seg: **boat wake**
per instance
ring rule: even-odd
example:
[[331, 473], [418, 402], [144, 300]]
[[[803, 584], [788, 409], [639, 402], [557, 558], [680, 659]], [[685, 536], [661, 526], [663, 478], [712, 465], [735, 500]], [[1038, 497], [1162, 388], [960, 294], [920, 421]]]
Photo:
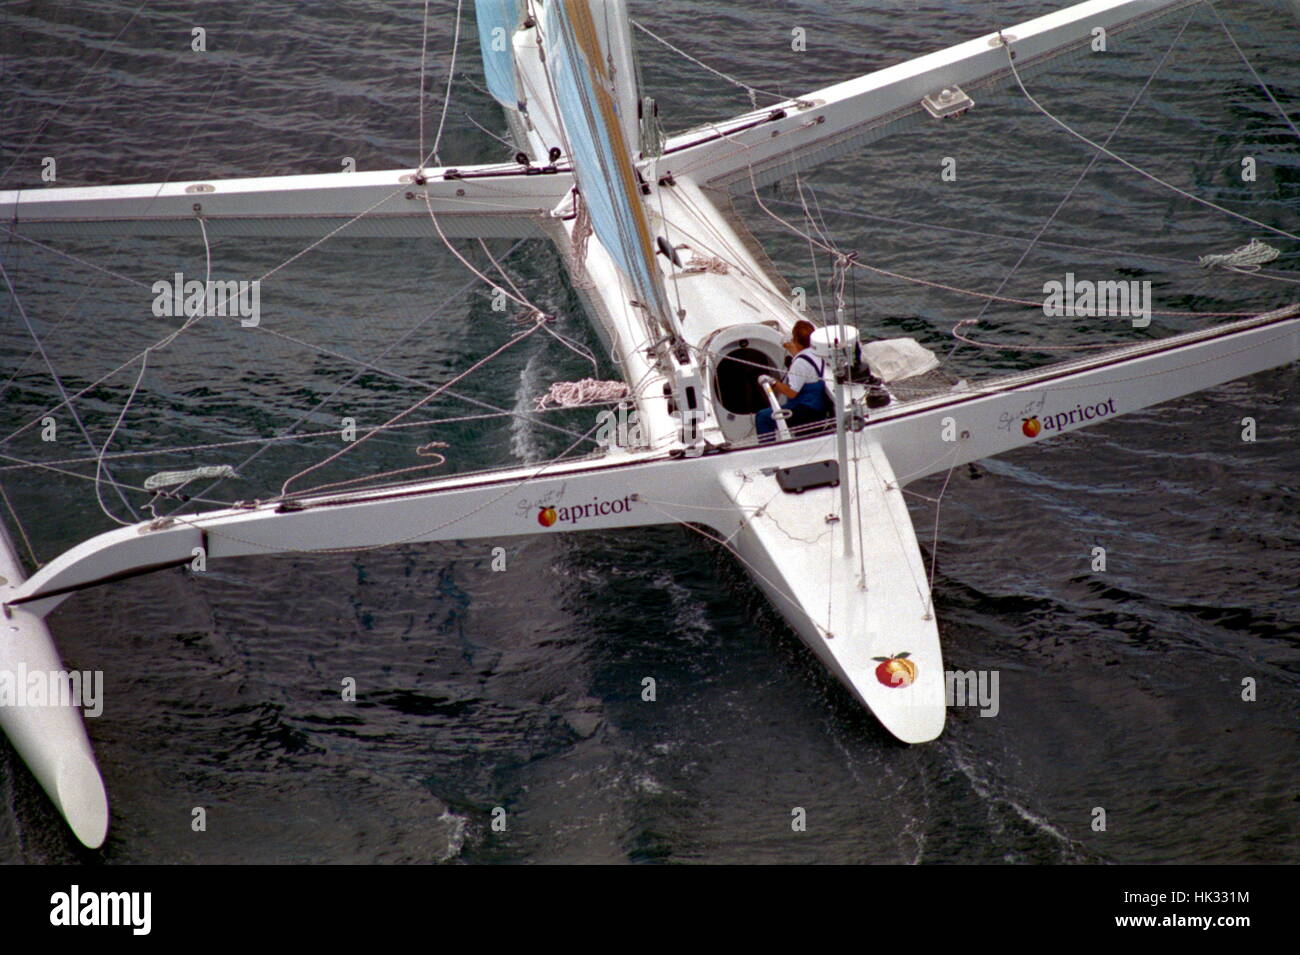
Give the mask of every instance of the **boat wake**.
[[1004, 853], [999, 861], [1010, 863], [1084, 863], [1104, 861], [1093, 852], [1070, 837], [1043, 815], [1024, 805], [1022, 799], [1009, 792], [1003, 784], [984, 771], [952, 735], [939, 742], [939, 747], [951, 763], [963, 776], [984, 807], [990, 847], [1001, 844]]

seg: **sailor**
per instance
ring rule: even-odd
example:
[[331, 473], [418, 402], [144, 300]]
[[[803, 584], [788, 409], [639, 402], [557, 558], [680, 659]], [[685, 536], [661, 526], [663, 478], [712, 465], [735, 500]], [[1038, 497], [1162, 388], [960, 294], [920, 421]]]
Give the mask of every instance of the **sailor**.
[[[770, 385], [774, 391], [788, 399], [782, 406], [791, 415], [785, 420], [790, 429], [825, 419], [831, 415], [832, 407], [823, 379], [825, 362], [815, 354], [811, 346], [811, 336], [815, 327], [807, 320], [800, 320], [794, 326], [791, 340], [784, 343], [784, 347], [793, 357], [783, 382], [765, 374], [759, 376], [758, 383]], [[772, 408], [764, 408], [756, 414], [756, 426], [760, 441], [767, 441], [776, 429]]]

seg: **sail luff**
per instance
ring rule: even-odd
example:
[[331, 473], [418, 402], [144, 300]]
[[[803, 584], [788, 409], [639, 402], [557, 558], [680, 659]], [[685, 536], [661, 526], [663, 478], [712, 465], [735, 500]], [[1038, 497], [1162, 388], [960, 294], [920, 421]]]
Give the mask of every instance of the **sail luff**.
[[638, 300], [647, 312], [648, 323], [675, 337], [677, 331], [656, 262], [650, 229], [632, 160], [632, 154], [610, 92], [611, 82], [588, 0], [550, 0], [545, 9], [546, 39], [557, 100], [578, 185], [590, 214], [593, 231], [636, 290]]
[[639, 194], [639, 188], [631, 161], [631, 146], [626, 140], [621, 123], [615, 113], [613, 100], [609, 92], [610, 80], [591, 16], [591, 10], [586, 0], [578, 0], [573, 4], [571, 22], [575, 31], [575, 38], [582, 50], [589, 66], [594, 72], [596, 99], [617, 161], [615, 171], [618, 175], [623, 195], [629, 198], [637, 233], [637, 243], [648, 272], [654, 277], [658, 272], [651, 243], [649, 228]]
[[524, 97], [514, 60], [513, 39], [522, 19], [521, 0], [476, 0], [475, 10], [487, 89], [497, 101], [509, 109], [517, 109]]

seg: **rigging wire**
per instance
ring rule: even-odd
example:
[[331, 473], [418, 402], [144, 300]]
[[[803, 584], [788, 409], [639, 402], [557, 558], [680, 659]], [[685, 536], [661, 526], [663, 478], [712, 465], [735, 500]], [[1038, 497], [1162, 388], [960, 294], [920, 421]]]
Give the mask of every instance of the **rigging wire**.
[[9, 499], [2, 484], [0, 484], [0, 498], [2, 498], [15, 527], [17, 528], [35, 568], [39, 570], [43, 565], [33, 547], [24, 525]]
[[[1042, 309], [1042, 302], [1016, 298], [959, 287], [870, 265], [857, 259], [852, 259], [850, 265], [897, 280], [981, 299], [985, 299], [1037, 309]], [[1151, 310], [1151, 316], [1176, 317], [1250, 317], [1258, 313], [1251, 311], [1234, 311], [1218, 312], [1195, 310]], [[812, 238], [809, 234], [802, 231], [770, 209], [764, 202], [758, 191], [751, 163], [748, 167], [751, 181], [751, 193], [759, 207], [768, 215], [795, 234], [806, 239]], [[827, 252], [835, 253], [835, 249], [818, 241], [812, 240]], [[1098, 345], [1089, 347], [1112, 347], [1112, 345]]]
[[[457, 0], [453, 41], [447, 84], [444, 96], [441, 115], [434, 142], [430, 155], [441, 165], [439, 150], [451, 95], [452, 85], [455, 73], [455, 67], [458, 51], [461, 26], [461, 16], [463, 0]], [[421, 163], [421, 171], [430, 157], [426, 156]], [[427, 1], [426, 3], [426, 18], [427, 16]]]
[[1146, 179], [1197, 203], [1232, 217], [1293, 240], [1300, 241], [1300, 235], [1294, 234], [1229, 209], [1187, 191], [1158, 177], [1090, 139], [1055, 116], [1030, 94], [1020, 76], [1009, 44], [1004, 39], [1003, 44], [1009, 66], [1019, 88], [1029, 102], [1045, 116], [1063, 130], [1099, 152], [1118, 162]]
[[[104, 459], [109, 461], [183, 454], [275, 442], [305, 441], [320, 438], [338, 438], [340, 432], [337, 427], [328, 430], [243, 439], [133, 451], [114, 452], [104, 455]], [[509, 410], [430, 419], [423, 419], [386, 426], [378, 425], [358, 429], [358, 433], [397, 431], [410, 428], [425, 427], [517, 417], [519, 413]], [[96, 455], [58, 459], [40, 462], [25, 460], [12, 455], [0, 453], [0, 457], [21, 463], [0, 465], [0, 473], [52, 466], [93, 463], [99, 459]], [[541, 409], [533, 414], [562, 413], [578, 408], [618, 404], [620, 399], [592, 400], [580, 404]], [[566, 429], [562, 432], [574, 437], [577, 433]], [[394, 443], [395, 446], [407, 447], [406, 442]], [[92, 480], [90, 475], [78, 475]]]
[[[1038, 241], [1072, 198], [1100, 157], [1094, 153], [1079, 173], [1074, 182], [1042, 223], [1033, 237], [1021, 252], [1018, 258], [996, 287], [995, 292], [1000, 294], [1024, 262]], [[1180, 41], [1193, 17], [1193, 13], [1185, 21], [1157, 64], [1108, 134], [1100, 148], [1105, 149], [1117, 134], [1146, 93]], [[985, 300], [975, 317], [959, 321], [953, 330], [954, 338], [959, 329], [967, 325], [979, 324], [991, 305], [992, 300]], [[959, 337], [948, 356], [949, 361], [961, 342]]]
[[[515, 336], [456, 376], [436, 388], [425, 397], [388, 420], [385, 425], [392, 424], [433, 400], [453, 385], [467, 377], [519, 342], [529, 337], [539, 329], [547, 318], [539, 312], [531, 328]], [[313, 465], [294, 474], [284, 481], [280, 493], [281, 497], [287, 496], [290, 484], [307, 474], [311, 473], [340, 458], [372, 436], [368, 434], [344, 445], [341, 449]]]
[[28, 141], [19, 151], [11, 162], [0, 175], [0, 180], [7, 176], [52, 120], [57, 117], [72, 99], [76, 92], [92, 74], [100, 62], [118, 42], [139, 13], [150, 0], [142, 0], [113, 38], [100, 52], [96, 59], [68, 93], [56, 109], [44, 119]]
[[[863, 211], [827, 206], [825, 210], [834, 215], [981, 238], [1004, 242], [1025, 243], [1031, 240], [1027, 236], [1004, 233], [997, 233]], [[1202, 263], [1187, 259], [1134, 250], [1082, 245], [1044, 239], [1039, 239], [1037, 245], [1095, 254], [1103, 253], [1117, 256], [1152, 260], [1185, 267], [1189, 269], [1199, 268]], [[1298, 280], [1258, 270], [1240, 273], [1281, 281], [1293, 282]], [[770, 197], [766, 200], [771, 204], [798, 207], [799, 203], [793, 201]], [[809, 192], [821, 208], [816, 192], [809, 186]]]
[[273, 275], [315, 249], [392, 199], [395, 196], [404, 191], [405, 185], [399, 187], [308, 245], [261, 276], [257, 281], [264, 282]]
[[1207, 0], [1206, 4], [1220, 24], [1226, 36], [1260, 87], [1277, 110], [1281, 117], [1298, 139], [1300, 139], [1300, 131], [1259, 74], [1233, 35], [1228, 26], [1220, 14], [1213, 0]]
[[[234, 49], [231, 60], [227, 62], [217, 80], [212, 86], [212, 90], [195, 120], [194, 124], [190, 131], [189, 135], [176, 153], [174, 158], [164, 174], [162, 181], [158, 184], [158, 190], [152, 199], [156, 199], [163, 189], [171, 179], [172, 174], [182, 159], [189, 155], [189, 148], [194, 139], [211, 109], [212, 105], [226, 78], [246, 38], [249, 34], [248, 25], [251, 20], [256, 9], [256, 7], [250, 4], [242, 25], [238, 32], [240, 38]], [[67, 319], [71, 316], [72, 312], [91, 291], [95, 287], [92, 285], [88, 285], [83, 288], [81, 292], [55, 323], [46, 338], [47, 342], [53, 338], [66, 325]], [[38, 353], [34, 349], [18, 366], [14, 372], [0, 389], [0, 394], [3, 394], [22, 371], [30, 360]], [[110, 255], [118, 251], [126, 241], [134, 235], [134, 230], [125, 232], [119, 236], [109, 251]], [[148, 1], [144, 0], [141, 5], [137, 8], [128, 22], [109, 45], [110, 48], [117, 41], [138, 12]], [[71, 97], [71, 92], [66, 100], [56, 109], [54, 116], [61, 110]], [[134, 362], [133, 358], [131, 361], [115, 370], [110, 375]], [[84, 76], [73, 89], [72, 93], [79, 87], [86, 77]], [[5, 171], [4, 176], [13, 168], [13, 163]], [[108, 52], [108, 47], [101, 53], [100, 58]], [[84, 390], [73, 397], [78, 397], [87, 389], [82, 389]], [[99, 63], [98, 57], [91, 69]], [[150, 207], [154, 200], [150, 199]], [[4, 440], [0, 440], [0, 444], [4, 443], [5, 438]], [[18, 162], [16, 157], [14, 163]], [[149, 206], [144, 210], [147, 212]], [[130, 505], [128, 504], [128, 508], [130, 511]], [[24, 147], [24, 153], [27, 147]], [[31, 141], [34, 142], [35, 138]], [[39, 135], [39, 129], [37, 135]]]
[[745, 90], [749, 96], [753, 110], [758, 110], [756, 95], [760, 94], [774, 98], [778, 102], [786, 102], [788, 98], [781, 94], [755, 87], [723, 72], [692, 56], [653, 32], [638, 21], [631, 20], [632, 25], [675, 53], [711, 73]]
[[[19, 297], [2, 260], [0, 262], [0, 273], [13, 299], [15, 306], [35, 345], [58, 391], [69, 408], [74, 421], [92, 452], [98, 454], [100, 449], [96, 446], [80, 416], [69, 401], [66, 389], [56, 370]], [[119, 488], [118, 495], [130, 513], [137, 514], [126, 497]], [[113, 516], [107, 509], [100, 497], [100, 505], [109, 516]]]
[[[423, 9], [423, 17], [422, 36], [420, 56], [418, 97], [417, 109], [418, 121], [418, 149], [417, 156], [424, 157], [425, 127], [424, 94], [425, 90], [425, 76], [429, 15], [429, 0], [424, 0]], [[424, 162], [420, 159], [418, 170], [423, 178]]]

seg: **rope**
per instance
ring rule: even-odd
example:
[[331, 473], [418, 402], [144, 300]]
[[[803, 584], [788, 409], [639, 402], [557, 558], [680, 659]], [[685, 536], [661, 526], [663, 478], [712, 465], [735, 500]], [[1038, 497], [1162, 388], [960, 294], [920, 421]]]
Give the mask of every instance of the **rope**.
[[2, 485], [0, 485], [0, 497], [3, 501], [22, 539], [33, 562], [34, 567], [38, 569], [43, 566], [36, 554], [23, 524], [11, 503]]
[[681, 270], [679, 274], [695, 274], [706, 273], [722, 275], [729, 274], [730, 268], [729, 264], [720, 257], [711, 255], [703, 256], [693, 253], [691, 258]]
[[[513, 337], [488, 355], [476, 362], [467, 369], [433, 390], [430, 394], [385, 422], [385, 426], [392, 424], [436, 398], [452, 385], [462, 380], [519, 342], [530, 336], [541, 327], [545, 318], [540, 316], [531, 328]], [[289, 485], [300, 478], [331, 463], [361, 444], [371, 436], [373, 432], [348, 444], [333, 454], [286, 479], [281, 487], [280, 496], [287, 496]]]
[[1295, 124], [1275, 97], [1271, 90], [1260, 76], [1238, 43], [1221, 16], [1213, 2], [1208, 2], [1207, 5], [1221, 25], [1225, 34], [1258, 84], [1276, 108], [1283, 119], [1295, 135], [1300, 139], [1300, 133]]
[[[854, 430], [852, 434], [853, 446], [853, 475], [855, 495], [853, 500], [856, 505], [857, 547], [859, 562], [859, 588], [865, 592], [867, 588], [865, 561], [866, 540], [864, 522], [863, 494], [860, 479], [861, 440], [863, 435], [861, 430]], [[837, 414], [844, 416], [849, 409], [837, 409]], [[885, 502], [886, 508], [889, 502]]]
[[[1040, 226], [1028, 244], [1024, 247], [1016, 261], [994, 291], [1000, 293], [1027, 258], [1038, 241], [1072, 198], [1100, 157], [1094, 153], [1080, 172], [1074, 182]], [[1115, 137], [1145, 94], [1181, 39], [1195, 14], [1188, 17], [1154, 68], [1108, 134], [1104, 142], [1099, 148], [1104, 150]], [[954, 328], [954, 333], [964, 325], [979, 324], [992, 303], [986, 299], [975, 317], [961, 321]], [[959, 345], [954, 345], [948, 356], [949, 361]]]
[[[456, 19], [448, 78], [440, 119], [431, 153], [441, 166], [441, 161], [439, 149], [449, 105], [459, 43], [463, 0], [457, 0]], [[423, 161], [420, 168], [423, 169]], [[424, 162], [428, 162], [426, 157]]]
[[1207, 268], [1218, 266], [1238, 271], [1247, 272], [1257, 271], [1261, 265], [1277, 258], [1280, 254], [1278, 250], [1257, 239], [1252, 239], [1247, 245], [1241, 246], [1229, 253], [1200, 256], [1198, 261], [1201, 266]]
[[[66, 389], [54, 368], [53, 364], [43, 344], [31, 322], [2, 261], [0, 261], [0, 273], [11, 295], [19, 314], [46, 366], [64, 402], [68, 407], [73, 419], [91, 451], [96, 454], [100, 453], [74, 406], [70, 403]], [[118, 495], [129, 512], [135, 514], [134, 510], [123, 492], [118, 488]], [[108, 516], [113, 517], [104, 506], [101, 498], [100, 504]]]
[[[418, 155], [422, 157], [424, 153], [425, 124], [424, 103], [426, 54], [427, 50], [429, 0], [424, 0], [421, 50], [420, 56], [418, 102], [417, 110], [419, 127], [419, 135]], [[422, 159], [418, 170], [422, 176], [424, 169]]]
[[[501, 288], [465, 258], [455, 247], [445, 234], [432, 207], [427, 189], [422, 196], [432, 223], [444, 244], [465, 267], [481, 280], [495, 288]], [[501, 289], [504, 294], [531, 313], [544, 314], [542, 310], [526, 299], [521, 292], [517, 294]]]
[[[826, 207], [831, 213], [852, 218], [975, 237], [1003, 242], [1024, 243], [1031, 241], [1027, 236], [1006, 233], [996, 233], [980, 230], [944, 225], [937, 223], [894, 216], [889, 216], [842, 208]], [[1087, 253], [1102, 254], [1152, 260], [1190, 268], [1196, 264], [1191, 260], [1141, 251], [1067, 243], [1051, 240], [1039, 239], [1037, 245]], [[793, 201], [768, 197], [768, 203], [796, 207], [800, 204]], [[1260, 274], [1259, 277], [1289, 281], [1293, 280], [1277, 276]]]
[[146, 479], [143, 486], [150, 490], [180, 484], [182, 485], [197, 478], [238, 477], [229, 465], [213, 465], [211, 466], [201, 466], [185, 471], [167, 471], [159, 472]]
[[[281, 434], [281, 438], [289, 434], [312, 414], [347, 388], [367, 371], [374, 371], [407, 383], [429, 388], [427, 383], [394, 372], [367, 361], [273, 331], [264, 324], [258, 324], [258, 330], [299, 344], [321, 353], [330, 355], [361, 367], [358, 371], [306, 411]], [[381, 359], [400, 346], [421, 328], [439, 315], [443, 308], [474, 285], [472, 278], [445, 297], [432, 312], [401, 335], [380, 352], [376, 359]], [[493, 406], [487, 402], [447, 391], [450, 396], [500, 414], [526, 416]], [[272, 447], [277, 438], [263, 439], [263, 445], [237, 465], [236, 470], [243, 473], [248, 465]], [[545, 427], [572, 435], [571, 431], [542, 421]], [[527, 240], [518, 240], [505, 254], [510, 254]], [[215, 482], [202, 493], [206, 493], [215, 487]]]
[[1202, 205], [1290, 239], [1300, 241], [1300, 236], [1272, 226], [1231, 210], [1186, 191], [1150, 173], [1088, 138], [1056, 117], [1036, 100], [1027, 90], [1016, 67], [1009, 43], [1004, 40], [1003, 44], [1011, 71], [1021, 91], [1029, 102], [1045, 116], [1069, 134], [1147, 179], [1186, 198]]
[[22, 158], [52, 120], [56, 118], [63, 109], [71, 100], [83, 83], [92, 76], [96, 67], [116, 44], [140, 12], [147, 4], [149, 0], [142, 0], [114, 37], [101, 51], [96, 59], [73, 87], [55, 110], [45, 118], [29, 140], [17, 153], [11, 162], [0, 175], [0, 179], [6, 177]]
[[[445, 463], [448, 458], [434, 449], [449, 447], [447, 442], [434, 441], [418, 447], [415, 452], [417, 456], [437, 459], [429, 463], [410, 466], [313, 486], [309, 491], [297, 492], [297, 496], [308, 494], [316, 494], [329, 489], [344, 487], [356, 484], [439, 467]], [[368, 490], [377, 489], [381, 485], [369, 485]]]
[[613, 402], [627, 397], [630, 391], [627, 383], [622, 381], [598, 380], [589, 378], [576, 381], [555, 382], [551, 384], [547, 394], [535, 399], [535, 410], [544, 411], [551, 407], [571, 408], [592, 404]]
[[[70, 396], [64, 394], [62, 400], [34, 416], [26, 423], [0, 439], [0, 445], [8, 442], [40, 421], [42, 417], [53, 413], [65, 405], [69, 407], [70, 412], [75, 416], [75, 409], [71, 407], [71, 402], [114, 377], [117, 373], [133, 365], [136, 361], [141, 360], [148, 351], [158, 347], [165, 342], [172, 340], [181, 331], [185, 331], [193, 322], [188, 322], [177, 332], [169, 333], [157, 342], [123, 362], [105, 374]], [[402, 190], [399, 189], [390, 194], [319, 239], [315, 241], [263, 275], [256, 281], [263, 282], [269, 277], [289, 264], [307, 253], [366, 215]], [[256, 328], [260, 331], [270, 333], [269, 329], [264, 325], [259, 324]], [[55, 330], [56, 332], [69, 313], [65, 313]], [[123, 280], [133, 282], [128, 276], [118, 275]], [[86, 285], [85, 290], [93, 289], [94, 285]], [[78, 301], [87, 293], [83, 290], [82, 296], [79, 296]], [[17, 373], [8, 380], [12, 382]], [[198, 219], [202, 227], [202, 218]], [[522, 239], [516, 245], [522, 244]], [[124, 235], [123, 240], [128, 237]], [[35, 350], [32, 354], [38, 353]]]
[[[972, 297], [1027, 307], [1041, 310], [1044, 302], [1021, 299], [954, 286], [873, 266], [854, 258], [849, 262], [852, 266], [891, 278], [914, 284]], [[773, 211], [763, 202], [754, 179], [752, 165], [750, 165], [751, 193], [759, 207], [769, 216], [797, 235], [810, 241], [830, 253], [839, 254], [836, 249], [816, 240]], [[1153, 316], [1172, 317], [1251, 317], [1258, 313], [1250, 311], [1215, 312], [1204, 311], [1154, 310], [1149, 313]], [[1112, 347], [1103, 345], [1074, 347]]]
[[709, 72], [745, 90], [749, 96], [753, 109], [758, 110], [756, 95], [760, 94], [772, 97], [778, 101], [785, 101], [789, 98], [782, 95], [754, 87], [709, 65], [687, 53], [653, 32], [638, 21], [632, 20], [633, 25], [670, 50]]

